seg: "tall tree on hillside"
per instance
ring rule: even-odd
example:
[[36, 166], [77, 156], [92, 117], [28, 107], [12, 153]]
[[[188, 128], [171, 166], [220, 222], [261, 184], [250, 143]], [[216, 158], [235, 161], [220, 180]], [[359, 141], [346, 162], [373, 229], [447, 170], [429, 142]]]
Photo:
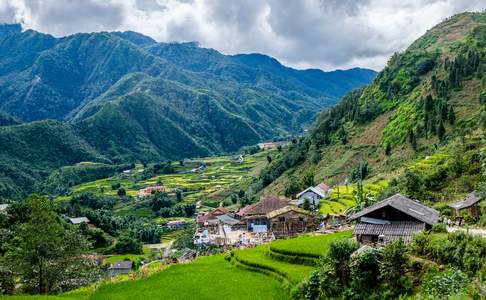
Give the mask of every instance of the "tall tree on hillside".
[[411, 128], [408, 133], [408, 140], [410, 144], [414, 150], [417, 150], [417, 143], [415, 135], [413, 130]]
[[442, 121], [440, 121], [437, 131], [438, 136], [440, 141], [443, 141], [445, 134], [445, 129], [444, 125]]
[[456, 118], [454, 109], [452, 105], [449, 107], [448, 116], [448, 120], [451, 125], [454, 125], [455, 123]]
[[14, 234], [12, 239], [8, 241], [9, 249], [5, 256], [15, 271], [20, 274], [26, 290], [43, 294], [71, 289], [82, 284], [87, 284], [100, 278], [95, 261], [84, 258], [81, 254], [89, 249], [89, 244], [79, 232], [59, 218], [54, 211], [51, 203], [46, 198], [34, 195], [27, 200], [18, 211], [22, 211], [22, 218], [13, 217], [14, 221], [12, 228]]

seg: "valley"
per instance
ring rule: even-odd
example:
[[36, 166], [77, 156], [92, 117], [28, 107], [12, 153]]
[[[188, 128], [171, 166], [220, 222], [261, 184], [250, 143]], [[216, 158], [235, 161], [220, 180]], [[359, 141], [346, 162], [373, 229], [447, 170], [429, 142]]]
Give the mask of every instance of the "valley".
[[[486, 295], [486, 238], [482, 234], [486, 221], [486, 12], [464, 12], [443, 20], [403, 50], [392, 55], [380, 73], [358, 68], [342, 71], [298, 70], [284, 66], [271, 57], [259, 54], [226, 55], [193, 42], [163, 44], [136, 32], [109, 32], [81, 33], [58, 38], [31, 30], [18, 31], [15, 26], [0, 26], [0, 197], [0, 294], [3, 299], [326, 299], [483, 299]], [[24, 52], [24, 42], [33, 47]]]

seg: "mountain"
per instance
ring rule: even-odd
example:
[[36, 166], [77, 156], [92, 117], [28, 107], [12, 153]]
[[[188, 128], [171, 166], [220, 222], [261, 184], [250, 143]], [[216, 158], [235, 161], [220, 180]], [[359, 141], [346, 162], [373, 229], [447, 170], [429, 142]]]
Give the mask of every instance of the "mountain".
[[296, 139], [288, 146], [279, 159], [275, 159], [269, 167], [263, 170], [259, 180], [250, 188], [253, 192], [273, 194], [278, 193], [293, 193], [287, 188], [297, 181], [296, 190], [303, 188], [305, 184], [295, 179], [308, 174], [317, 182], [325, 181], [329, 184], [342, 185], [346, 178], [356, 181], [366, 177], [369, 182], [388, 181], [393, 189], [418, 199], [434, 202], [458, 200], [473, 189], [481, 189], [486, 163], [484, 156], [484, 131], [486, 120], [486, 13], [463, 13], [450, 18], [430, 30], [401, 53], [396, 53], [370, 85], [349, 93], [335, 106], [320, 113], [306, 137]]
[[[215, 50], [203, 48], [196, 43], [158, 43], [150, 37], [134, 32], [113, 32], [81, 33], [58, 38], [32, 30], [22, 31], [20, 25], [0, 25], [0, 126], [0, 137], [12, 146], [0, 149], [0, 159], [5, 168], [0, 171], [2, 186], [0, 196], [21, 195], [36, 190], [36, 185], [55, 169], [87, 160], [111, 164], [183, 159], [189, 157], [231, 152], [266, 139], [298, 134], [309, 125], [321, 109], [334, 103], [346, 92], [369, 82], [375, 75], [374, 71], [360, 68], [327, 72], [316, 70], [297, 70], [283, 66], [276, 59], [259, 54], [224, 55]], [[32, 134], [41, 130], [50, 134], [41, 139], [32, 138]], [[15, 143], [24, 149], [15, 151]], [[60, 153], [53, 159], [52, 153]]]

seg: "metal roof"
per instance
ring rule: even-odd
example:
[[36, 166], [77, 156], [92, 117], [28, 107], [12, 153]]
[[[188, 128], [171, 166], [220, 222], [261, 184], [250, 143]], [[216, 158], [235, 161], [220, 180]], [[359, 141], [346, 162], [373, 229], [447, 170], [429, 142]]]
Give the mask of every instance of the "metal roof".
[[451, 207], [458, 210], [468, 208], [483, 200], [483, 196], [482, 198], [478, 193], [474, 192], [472, 192], [462, 201], [449, 205]]
[[0, 204], [0, 211], [4, 211], [8, 208], [9, 204]]
[[266, 197], [258, 202], [247, 206], [241, 209], [237, 214], [241, 216], [260, 215], [265, 215], [269, 212], [284, 207], [288, 205], [288, 201], [281, 199], [277, 197]]
[[84, 217], [79, 217], [75, 218], [69, 218], [69, 221], [73, 224], [75, 225], [83, 223], [88, 223], [91, 221], [88, 218]]
[[367, 215], [372, 212], [388, 206], [392, 207], [420, 221], [430, 225], [433, 225], [437, 223], [439, 218], [439, 212], [434, 209], [427, 206], [418, 201], [413, 200], [400, 194], [396, 194], [369, 207], [349, 217], [350, 222], [351, 221]]
[[305, 193], [309, 191], [310, 191], [316, 194], [322, 198], [325, 198], [326, 196], [326, 192], [321, 189], [322, 188], [316, 187], [308, 187], [308, 188], [298, 194], [297, 195], [297, 199]]

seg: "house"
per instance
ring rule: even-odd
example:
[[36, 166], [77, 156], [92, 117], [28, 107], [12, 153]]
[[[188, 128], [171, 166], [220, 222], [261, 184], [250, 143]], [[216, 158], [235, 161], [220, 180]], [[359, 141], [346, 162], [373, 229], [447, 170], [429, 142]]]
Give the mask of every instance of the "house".
[[269, 150], [276, 149], [276, 148], [285, 144], [285, 142], [281, 141], [279, 142], [266, 142], [258, 143], [258, 147], [261, 148], [259, 149], [264, 151]]
[[309, 230], [313, 227], [313, 216], [309, 211], [293, 206], [288, 205], [284, 207], [267, 213], [267, 219], [269, 220], [270, 228], [273, 233], [276, 237], [284, 237], [291, 236], [305, 232]]
[[284, 207], [290, 203], [286, 200], [284, 200], [277, 197], [267, 197], [257, 202], [247, 206], [241, 209], [236, 215], [247, 224], [247, 228], [248, 230], [264, 232], [268, 230], [270, 224], [267, 217], [267, 213], [271, 212]]
[[90, 223], [90, 220], [88, 218], [84, 217], [80, 217], [72, 218], [68, 217], [69, 224], [70, 223], [74, 225], [79, 225], [83, 223], [88, 224]]
[[459, 221], [461, 224], [462, 220], [461, 212], [467, 210], [472, 218], [477, 220], [480, 216], [480, 209], [479, 204], [483, 199], [483, 197], [476, 192], [472, 192], [462, 201], [449, 205], [454, 211], [455, 217], [460, 220]]
[[110, 276], [113, 276], [121, 274], [126, 274], [130, 272], [132, 268], [132, 262], [128, 260], [124, 261], [118, 261], [112, 264], [111, 265], [108, 269], [108, 272]]
[[169, 229], [178, 229], [186, 227], [189, 224], [184, 220], [173, 220], [175, 221], [171, 221], [167, 222], [165, 226]]
[[207, 213], [203, 215], [198, 216], [197, 221], [198, 225], [201, 226], [207, 225], [207, 223], [208, 221], [216, 219], [217, 217], [228, 213], [229, 211], [225, 208], [221, 206], [219, 207], [214, 209], [210, 212]]
[[139, 197], [144, 198], [142, 197], [146, 197], [158, 192], [163, 193], [164, 193], [167, 191], [165, 187], [163, 186], [158, 185], [156, 186], [150, 186], [139, 190]]
[[0, 204], [0, 213], [6, 213], [7, 208], [9, 207], [9, 204]]
[[318, 207], [321, 199], [325, 198], [327, 197], [330, 190], [329, 186], [328, 186], [324, 183], [322, 183], [318, 185], [313, 187], [309, 187], [298, 194], [297, 195], [297, 206], [302, 207], [306, 200], [309, 201], [310, 207], [314, 209]]
[[177, 262], [180, 263], [186, 263], [192, 261], [197, 255], [196, 251], [192, 250], [193, 249], [186, 248], [185, 250], [184, 248], [182, 255], [177, 258]]
[[378, 244], [382, 245], [395, 240], [401, 239], [407, 243], [411, 241], [412, 235], [425, 229], [429, 229], [438, 222], [439, 214], [436, 210], [426, 206], [418, 201], [410, 199], [400, 194], [395, 195], [377, 203], [349, 217], [347, 221], [357, 221], [353, 233], [358, 241], [363, 244]]

